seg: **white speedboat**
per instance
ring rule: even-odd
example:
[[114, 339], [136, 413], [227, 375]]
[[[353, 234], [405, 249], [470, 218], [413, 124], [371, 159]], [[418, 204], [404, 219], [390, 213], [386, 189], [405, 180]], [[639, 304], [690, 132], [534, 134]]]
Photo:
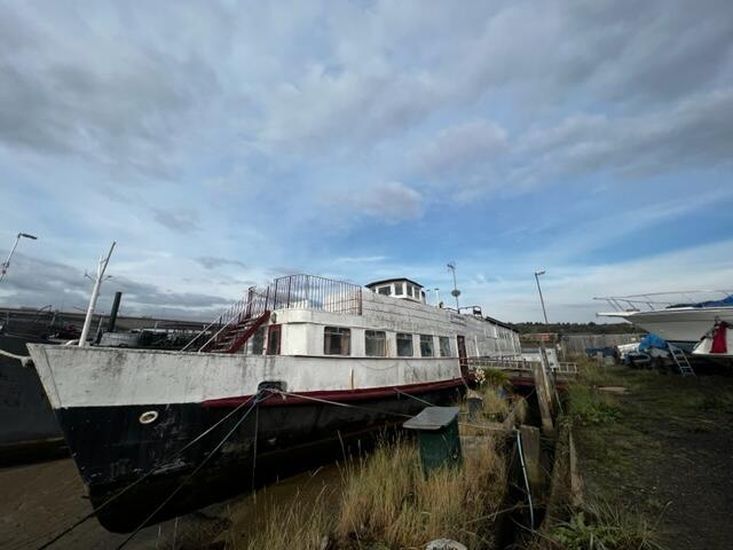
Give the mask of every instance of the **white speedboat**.
[[658, 335], [674, 345], [690, 350], [709, 332], [716, 322], [723, 321], [733, 325], [733, 291], [687, 291], [685, 292], [654, 293], [617, 297], [595, 298], [607, 302], [615, 311], [597, 313], [598, 316], [622, 318], [647, 331]]

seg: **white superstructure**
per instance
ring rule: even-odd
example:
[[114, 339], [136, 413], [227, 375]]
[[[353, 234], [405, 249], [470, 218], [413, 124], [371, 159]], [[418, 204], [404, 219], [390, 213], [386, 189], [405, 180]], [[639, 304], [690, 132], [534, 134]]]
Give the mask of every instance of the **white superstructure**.
[[[393, 292], [398, 282], [415, 287], [405, 299], [352, 285], [307, 275], [280, 278], [266, 290], [253, 292], [233, 317], [236, 323], [223, 321], [212, 328], [198, 344], [185, 351], [173, 351], [35, 346], [30, 351], [53, 408], [181, 403], [206, 403], [256, 394], [262, 381], [279, 381], [290, 392], [348, 392], [460, 381], [466, 360], [477, 357], [494, 358], [521, 357], [519, 334], [504, 323], [425, 304], [421, 285], [405, 279], [390, 282]], [[259, 318], [265, 318], [236, 346], [237, 335]]]

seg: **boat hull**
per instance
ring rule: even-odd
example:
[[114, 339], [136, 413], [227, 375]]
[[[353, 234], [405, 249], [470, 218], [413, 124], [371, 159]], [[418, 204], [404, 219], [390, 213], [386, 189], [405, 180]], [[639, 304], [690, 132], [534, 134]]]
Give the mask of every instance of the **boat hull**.
[[[62, 434], [37, 373], [33, 368], [23, 366], [19, 360], [0, 354], [0, 462], [14, 461], [22, 457], [34, 458], [58, 452], [64, 444]], [[26, 344], [33, 339], [0, 334], [0, 349], [13, 354], [23, 356], [28, 354]]]
[[[271, 396], [252, 410], [237, 427], [250, 405], [243, 406], [200, 441], [176, 457], [176, 451], [216, 424], [233, 411], [233, 406], [209, 407], [198, 404], [174, 405], [167, 408], [154, 438], [140, 432], [138, 418], [151, 408], [144, 406], [82, 409], [62, 411], [59, 417], [78, 468], [87, 485], [93, 506], [98, 508], [144, 474], [148, 477], [101, 510], [97, 519], [110, 531], [125, 532], [137, 528], [173, 491], [180, 489], [174, 499], [150, 521], [156, 522], [253, 489], [263, 483], [339, 458], [347, 449], [365, 448], [385, 428], [398, 425], [427, 406], [422, 402], [393, 390], [381, 397], [354, 402], [344, 397], [336, 397], [343, 406], [316, 402], [285, 404], [279, 396]], [[450, 404], [460, 397], [462, 385], [417, 391], [416, 397], [434, 404]], [[216, 454], [206, 457], [234, 429]], [[194, 474], [195, 469], [206, 460], [206, 465]]]
[[722, 308], [673, 308], [664, 310], [629, 312], [625, 314], [617, 314], [635, 325], [659, 336], [672, 343], [689, 347], [700, 341], [713, 326], [718, 318], [733, 325], [733, 308], [724, 307]]
[[[457, 400], [464, 387], [457, 358], [415, 358], [411, 360], [276, 356], [256, 356], [42, 346], [30, 346], [30, 352], [63, 431], [67, 443], [103, 525], [113, 531], [128, 531], [142, 523], [176, 489], [175, 498], [150, 521], [158, 521], [255, 487], [262, 476], [283, 475], [329, 457], [328, 450], [338, 450], [350, 440], [363, 441], [385, 426], [399, 424], [425, 407], [426, 403], [443, 404]], [[124, 489], [122, 496], [107, 502]]]

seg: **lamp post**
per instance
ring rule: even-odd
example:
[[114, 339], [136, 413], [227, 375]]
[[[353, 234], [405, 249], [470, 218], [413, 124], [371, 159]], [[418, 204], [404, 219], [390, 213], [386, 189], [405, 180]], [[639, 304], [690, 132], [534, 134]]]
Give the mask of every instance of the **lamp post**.
[[539, 271], [535, 271], [534, 275], [535, 275], [536, 282], [541, 303], [543, 314], [545, 325], [549, 324], [548, 321], [547, 315], [539, 278], [540, 276], [545, 275], [546, 271], [544, 269]]
[[21, 238], [26, 238], [32, 240], [37, 240], [36, 236], [26, 233], [18, 233], [16, 237], [15, 241], [5, 262], [0, 265], [0, 280], [1, 282], [4, 278], [10, 265], [10, 262], [15, 251], [18, 245]]
[[455, 268], [455, 262], [451, 263], [447, 263], [447, 267], [452, 271], [454, 287], [452, 291], [451, 290], [451, 295], [455, 298], [456, 304], [456, 312], [460, 313], [459, 301], [459, 297], [461, 292], [457, 287]]

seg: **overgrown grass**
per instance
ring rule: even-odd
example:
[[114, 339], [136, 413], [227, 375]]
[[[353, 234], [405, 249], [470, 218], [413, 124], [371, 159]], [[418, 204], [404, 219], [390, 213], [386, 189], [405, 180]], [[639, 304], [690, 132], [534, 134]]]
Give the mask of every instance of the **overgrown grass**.
[[435, 538], [447, 537], [459, 540], [471, 548], [483, 548], [491, 545], [491, 516], [498, 508], [506, 487], [504, 462], [492, 438], [485, 438], [480, 446], [464, 453], [464, 462], [461, 468], [437, 470], [426, 479], [421, 469], [419, 457], [415, 442], [407, 441], [380, 445], [368, 458], [348, 464], [342, 470], [343, 486], [330, 495], [325, 488], [313, 501], [305, 501], [298, 496], [268, 512], [265, 524], [254, 532], [244, 544], [239, 544], [230, 536], [228, 547], [240, 549], [268, 548], [274, 550], [336, 548], [418, 548]]
[[501, 421], [506, 417], [510, 410], [509, 402], [506, 397], [499, 396], [499, 390], [496, 386], [487, 385], [483, 387], [482, 395], [483, 413], [488, 419]]
[[607, 550], [624, 550], [628, 549], [655, 550], [662, 548], [657, 541], [656, 525], [645, 519], [643, 515], [631, 510], [604, 502], [596, 502], [585, 506], [584, 510], [576, 510], [567, 521], [557, 524], [549, 534], [548, 541], [553, 546], [568, 550], [584, 550], [588, 549]]
[[268, 519], [260, 529], [253, 530], [253, 534], [243, 545], [235, 543], [228, 546], [239, 549], [254, 550], [268, 549], [283, 550], [288, 549], [319, 550], [329, 545], [329, 533], [333, 530], [334, 519], [330, 513], [327, 499], [329, 488], [324, 486], [323, 490], [319, 493], [313, 501], [306, 501], [298, 494], [283, 506], [277, 506], [271, 505], [271, 509], [266, 511]]
[[609, 367], [604, 366], [600, 366], [596, 360], [584, 356], [574, 356], [572, 360], [578, 364], [578, 374], [577, 379], [578, 383], [586, 386], [593, 387], [607, 384], [613, 380], [613, 377], [609, 370]]
[[489, 534], [485, 517], [495, 511], [503, 495], [505, 484], [504, 462], [497, 451], [492, 439], [486, 438], [485, 443], [473, 452], [465, 454], [463, 468], [440, 470], [425, 479], [421, 470], [418, 453], [414, 445], [402, 443], [395, 448], [383, 446], [378, 449], [363, 468], [351, 475], [345, 488], [337, 528], [337, 536], [343, 545], [368, 545], [381, 544], [391, 548], [421, 547], [434, 538], [453, 538], [472, 548], [487, 547]]
[[482, 385], [490, 386], [496, 388], [510, 389], [512, 386], [509, 376], [505, 371], [494, 368], [484, 368], [482, 378], [483, 380]]
[[600, 392], [595, 388], [581, 382], [570, 385], [567, 395], [567, 401], [570, 415], [574, 422], [584, 426], [606, 424], [616, 421], [620, 416], [620, 410], [617, 405], [613, 396], [606, 393]]

